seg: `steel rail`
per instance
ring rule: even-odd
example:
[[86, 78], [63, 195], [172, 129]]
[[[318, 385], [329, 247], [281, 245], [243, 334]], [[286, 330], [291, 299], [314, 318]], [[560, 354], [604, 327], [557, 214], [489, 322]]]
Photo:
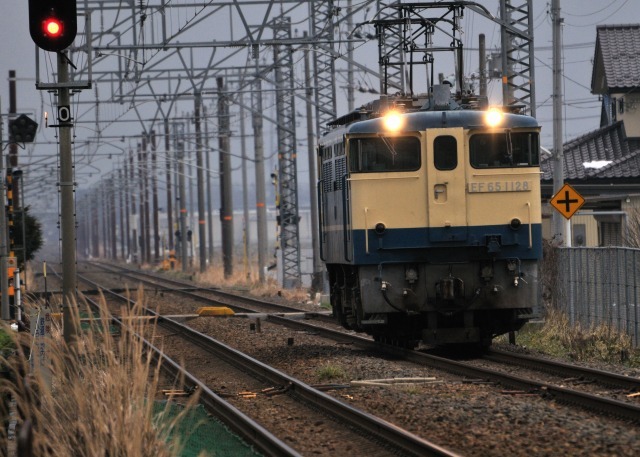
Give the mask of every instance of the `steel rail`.
[[[553, 398], [559, 401], [594, 410], [635, 422], [640, 422], [640, 407], [632, 404], [609, 398], [603, 397], [528, 379], [485, 368], [479, 367], [430, 354], [412, 351], [376, 342], [369, 339], [322, 327], [305, 322], [275, 315], [267, 315], [267, 319], [272, 322], [305, 331], [311, 332], [336, 341], [355, 344], [362, 348], [374, 351], [381, 351], [389, 355], [398, 356], [415, 363], [428, 366], [470, 378], [480, 378], [512, 388], [539, 393], [544, 396]], [[596, 374], [589, 370], [584, 370], [579, 376], [587, 377]], [[620, 377], [612, 376], [606, 384], [621, 381]], [[629, 388], [638, 388], [637, 379], [635, 385], [632, 380]], [[575, 374], [580, 373], [580, 367], [573, 367]], [[605, 372], [601, 372], [603, 378]], [[549, 362], [548, 367], [553, 363]]]
[[[252, 419], [217, 395], [213, 391], [187, 371], [182, 369], [180, 365], [142, 336], [134, 332], [135, 337], [139, 338], [156, 359], [161, 358], [162, 362], [161, 368], [174, 379], [184, 379], [185, 386], [190, 387], [197, 386], [200, 392], [199, 400], [206, 408], [208, 412], [220, 420], [243, 439], [252, 444], [264, 455], [277, 457], [281, 456], [302, 457], [300, 454]], [[111, 321], [123, 329], [128, 329], [121, 320], [112, 315]], [[98, 303], [87, 297], [83, 297], [95, 309], [99, 309]], [[126, 297], [119, 295], [119, 299], [128, 300]]]
[[488, 360], [515, 365], [528, 368], [532, 368], [553, 374], [564, 375], [593, 381], [603, 385], [625, 389], [640, 391], [640, 378], [613, 373], [591, 368], [577, 366], [561, 362], [534, 357], [495, 349], [491, 349], [483, 358]]
[[[288, 392], [326, 414], [330, 417], [337, 418], [359, 429], [365, 434], [385, 443], [409, 455], [422, 456], [448, 456], [453, 457], [459, 455], [377, 417], [341, 402], [333, 397], [304, 383], [237, 350], [172, 319], [164, 317], [145, 307], [145, 314], [158, 317], [158, 324], [173, 332], [178, 333], [184, 338], [194, 344], [213, 354], [236, 368], [272, 383], [289, 387]], [[133, 300], [113, 292], [103, 288], [105, 292], [129, 303]], [[78, 275], [82, 280], [99, 287], [97, 283], [87, 278]]]

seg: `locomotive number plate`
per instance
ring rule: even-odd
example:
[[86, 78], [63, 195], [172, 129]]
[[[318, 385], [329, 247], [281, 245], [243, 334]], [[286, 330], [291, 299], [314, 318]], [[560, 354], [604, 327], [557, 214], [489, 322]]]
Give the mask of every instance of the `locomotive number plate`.
[[531, 181], [497, 181], [493, 182], [472, 182], [468, 183], [468, 193], [480, 193], [503, 192], [526, 192], [531, 191], [533, 186]]

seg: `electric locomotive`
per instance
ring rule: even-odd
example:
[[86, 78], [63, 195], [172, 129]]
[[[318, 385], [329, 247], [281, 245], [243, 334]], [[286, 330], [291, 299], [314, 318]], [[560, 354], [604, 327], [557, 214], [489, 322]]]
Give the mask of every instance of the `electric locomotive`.
[[327, 269], [333, 313], [345, 327], [372, 335], [379, 341], [413, 348], [419, 341], [434, 344], [467, 343], [489, 345], [494, 336], [518, 329], [528, 320], [538, 301], [538, 266], [542, 251], [538, 121], [528, 115], [485, 109], [464, 109], [450, 97], [450, 85], [435, 85], [427, 96], [386, 96], [330, 123], [332, 129], [318, 141], [320, 252]]

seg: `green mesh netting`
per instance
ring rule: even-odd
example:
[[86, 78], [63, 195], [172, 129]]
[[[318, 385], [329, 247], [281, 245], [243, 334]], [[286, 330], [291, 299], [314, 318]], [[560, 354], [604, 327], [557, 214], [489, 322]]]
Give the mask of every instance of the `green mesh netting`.
[[154, 404], [154, 416], [164, 424], [171, 423], [177, 416], [182, 415], [176, 426], [166, 439], [170, 441], [174, 439], [175, 433], [179, 433], [179, 456], [184, 457], [193, 457], [206, 456], [225, 457], [262, 456], [258, 452], [227, 428], [223, 423], [207, 414], [202, 404], [185, 411], [183, 406], [175, 403], [157, 400]]
[[[100, 319], [100, 313], [96, 312], [93, 313], [79, 312], [80, 319], [94, 319], [91, 322], [86, 320], [80, 322], [80, 328], [82, 331], [86, 331], [90, 328], [95, 331], [96, 329], [103, 330], [103, 325]], [[116, 335], [120, 333], [120, 327], [109, 323], [108, 330], [111, 335]]]

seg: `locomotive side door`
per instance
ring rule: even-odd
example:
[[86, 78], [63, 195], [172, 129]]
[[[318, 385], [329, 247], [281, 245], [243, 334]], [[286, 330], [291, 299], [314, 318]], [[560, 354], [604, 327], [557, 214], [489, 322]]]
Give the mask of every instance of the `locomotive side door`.
[[428, 230], [430, 242], [453, 242], [466, 240], [468, 232], [467, 225], [467, 209], [465, 175], [464, 132], [463, 128], [444, 128], [440, 129], [430, 129], [425, 132], [427, 174]]

